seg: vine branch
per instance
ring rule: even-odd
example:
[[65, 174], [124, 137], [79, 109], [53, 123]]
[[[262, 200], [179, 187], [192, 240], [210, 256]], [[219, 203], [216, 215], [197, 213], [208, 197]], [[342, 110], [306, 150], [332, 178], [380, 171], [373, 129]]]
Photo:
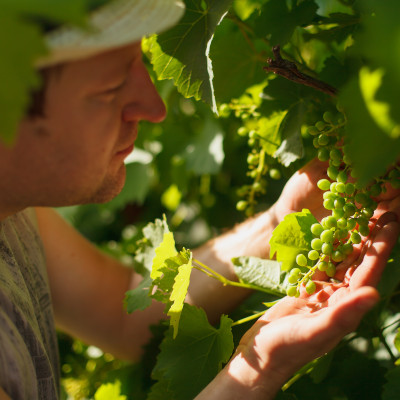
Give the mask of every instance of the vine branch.
[[288, 60], [283, 59], [280, 52], [280, 46], [278, 45], [273, 47], [272, 51], [275, 58], [276, 59], [270, 58], [267, 59], [268, 66], [262, 68], [267, 72], [272, 72], [294, 82], [307, 86], [308, 86], [325, 93], [331, 96], [337, 96], [337, 89], [324, 82], [314, 78], [299, 71], [296, 65], [292, 62]]

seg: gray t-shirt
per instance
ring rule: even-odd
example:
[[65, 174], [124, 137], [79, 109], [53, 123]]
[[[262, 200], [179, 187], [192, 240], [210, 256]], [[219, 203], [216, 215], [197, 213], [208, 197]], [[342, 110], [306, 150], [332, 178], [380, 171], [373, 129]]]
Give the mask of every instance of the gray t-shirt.
[[0, 221], [0, 387], [14, 400], [51, 400], [59, 398], [59, 365], [57, 339], [54, 324], [53, 312], [42, 244], [38, 232], [35, 212], [31, 208]]

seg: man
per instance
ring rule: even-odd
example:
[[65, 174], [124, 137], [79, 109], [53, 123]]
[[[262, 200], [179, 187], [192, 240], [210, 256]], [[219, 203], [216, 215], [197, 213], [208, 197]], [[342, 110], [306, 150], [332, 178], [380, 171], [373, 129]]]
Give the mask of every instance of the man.
[[[142, 346], [150, 337], [149, 325], [162, 318], [163, 305], [155, 303], [145, 311], [127, 315], [121, 305], [126, 291], [137, 286], [141, 277], [99, 251], [48, 207], [107, 201], [120, 192], [125, 180], [124, 158], [132, 151], [141, 119], [156, 123], [164, 120], [165, 108], [152, 83], [142, 62], [140, 39], [143, 35], [164, 29], [176, 22], [183, 10], [182, 5], [174, 0], [117, 0], [93, 14], [92, 23], [98, 26], [98, 33], [87, 35], [74, 30], [59, 30], [48, 37], [51, 53], [37, 65], [47, 67], [43, 116], [29, 115], [20, 122], [16, 144], [11, 148], [0, 145], [0, 371], [0, 399], [57, 399], [59, 390], [57, 349], [53, 318], [61, 329], [120, 357], [134, 360], [140, 356]], [[377, 292], [372, 288], [377, 282], [399, 231], [396, 214], [383, 212], [389, 209], [399, 214], [399, 199], [389, 195], [380, 205], [381, 217], [374, 242], [357, 270], [349, 269], [342, 284], [320, 283], [321, 288], [313, 297], [287, 298], [274, 307], [248, 331], [229, 364], [200, 395], [197, 399], [272, 399], [281, 386], [301, 365], [331, 349], [345, 334], [355, 328], [363, 315], [377, 300]], [[313, 183], [324, 175], [324, 167], [315, 162], [291, 178], [278, 202], [270, 210], [239, 226], [225, 235], [209, 242], [196, 251], [196, 257], [233, 280], [234, 275], [230, 260], [235, 255], [268, 256], [266, 245], [273, 230], [286, 214], [307, 207], [318, 217], [323, 213], [321, 195]], [[248, 292], [222, 286], [195, 271], [187, 299], [190, 303], [203, 307], [212, 321], [245, 298]]]

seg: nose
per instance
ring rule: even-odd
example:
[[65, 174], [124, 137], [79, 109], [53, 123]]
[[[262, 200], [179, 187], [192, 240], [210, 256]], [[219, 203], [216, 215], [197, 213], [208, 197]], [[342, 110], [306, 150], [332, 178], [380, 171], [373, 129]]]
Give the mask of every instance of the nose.
[[164, 103], [157, 91], [143, 62], [140, 60], [131, 67], [128, 91], [128, 97], [125, 105], [122, 111], [122, 118], [124, 122], [129, 122], [142, 120], [146, 120], [150, 122], [157, 123], [163, 121], [166, 115], [166, 108]]

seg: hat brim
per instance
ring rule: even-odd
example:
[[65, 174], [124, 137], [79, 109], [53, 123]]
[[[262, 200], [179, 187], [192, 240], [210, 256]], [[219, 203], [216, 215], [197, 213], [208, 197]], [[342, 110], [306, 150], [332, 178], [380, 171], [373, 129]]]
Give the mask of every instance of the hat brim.
[[36, 67], [41, 68], [90, 57], [100, 53], [138, 41], [143, 37], [152, 34], [161, 32], [176, 24], [183, 15], [185, 8], [184, 4], [178, 0], [114, 0], [92, 13], [89, 19], [89, 30], [72, 27], [63, 27], [47, 35], [46, 42], [49, 49], [49, 54], [35, 62]]

